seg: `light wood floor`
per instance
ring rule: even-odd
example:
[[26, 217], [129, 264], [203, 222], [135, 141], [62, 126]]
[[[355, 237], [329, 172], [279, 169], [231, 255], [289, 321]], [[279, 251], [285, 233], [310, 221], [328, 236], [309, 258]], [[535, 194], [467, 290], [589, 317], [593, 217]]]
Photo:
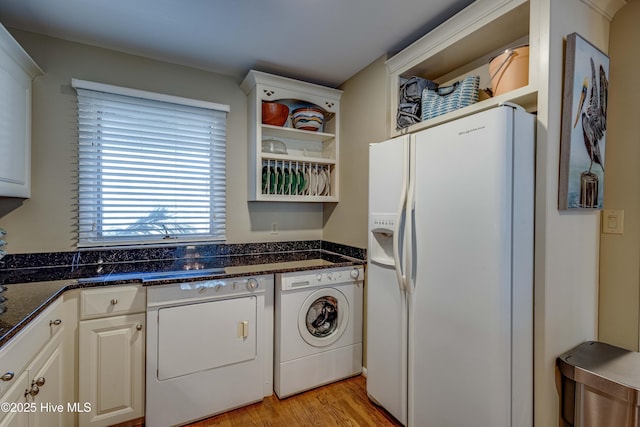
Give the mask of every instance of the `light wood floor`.
[[312, 426], [320, 427], [347, 426], [351, 427], [362, 426], [402, 426], [394, 418], [370, 401], [366, 394], [365, 377], [358, 376], [296, 395], [280, 400], [274, 395], [267, 398], [262, 402], [258, 403], [191, 424], [188, 427], [207, 427], [211, 426], [238, 427], [249, 427], [253, 426], [272, 427], [283, 426], [287, 427]]

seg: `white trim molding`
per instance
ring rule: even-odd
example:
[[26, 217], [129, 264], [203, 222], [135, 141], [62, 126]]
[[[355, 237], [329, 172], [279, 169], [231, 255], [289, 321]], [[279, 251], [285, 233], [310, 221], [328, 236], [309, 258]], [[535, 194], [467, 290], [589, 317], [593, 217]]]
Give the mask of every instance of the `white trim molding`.
[[72, 87], [76, 89], [83, 89], [109, 93], [158, 101], [178, 104], [226, 112], [230, 111], [229, 105], [194, 99], [152, 92], [129, 88], [94, 82], [76, 79], [72, 79]]
[[619, 9], [620, 9], [627, 4], [627, 0], [580, 0], [586, 4], [599, 13], [611, 21]]

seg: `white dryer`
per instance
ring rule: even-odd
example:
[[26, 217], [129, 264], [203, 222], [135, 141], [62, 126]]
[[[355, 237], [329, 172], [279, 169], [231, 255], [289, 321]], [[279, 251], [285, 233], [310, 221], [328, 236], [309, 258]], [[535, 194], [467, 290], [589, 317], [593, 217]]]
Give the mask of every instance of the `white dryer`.
[[362, 367], [363, 291], [364, 268], [360, 266], [354, 266], [276, 274], [275, 320], [274, 391], [281, 398], [361, 373]]

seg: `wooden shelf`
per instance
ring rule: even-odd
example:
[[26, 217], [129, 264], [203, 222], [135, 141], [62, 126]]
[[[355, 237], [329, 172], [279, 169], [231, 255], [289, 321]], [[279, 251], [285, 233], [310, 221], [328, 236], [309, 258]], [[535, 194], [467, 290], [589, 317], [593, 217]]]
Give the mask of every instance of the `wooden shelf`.
[[296, 163], [314, 164], [327, 165], [332, 165], [336, 164], [336, 160], [321, 157], [301, 156], [297, 156], [285, 154], [281, 154], [262, 152], [261, 157], [263, 160], [267, 159], [281, 161]]
[[335, 134], [331, 133], [317, 132], [297, 129], [288, 127], [284, 127], [262, 124], [262, 132], [263, 140], [265, 136], [273, 137], [288, 138], [304, 141], [314, 141], [323, 142], [332, 140], [335, 138]]

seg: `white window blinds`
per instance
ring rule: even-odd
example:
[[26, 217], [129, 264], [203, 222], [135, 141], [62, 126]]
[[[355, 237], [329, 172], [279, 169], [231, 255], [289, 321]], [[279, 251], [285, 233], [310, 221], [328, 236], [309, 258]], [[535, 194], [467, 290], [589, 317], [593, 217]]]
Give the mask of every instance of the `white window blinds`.
[[225, 240], [226, 156], [226, 118], [228, 106], [82, 81], [72, 80], [77, 93], [79, 149], [78, 154], [78, 247], [206, 240]]

